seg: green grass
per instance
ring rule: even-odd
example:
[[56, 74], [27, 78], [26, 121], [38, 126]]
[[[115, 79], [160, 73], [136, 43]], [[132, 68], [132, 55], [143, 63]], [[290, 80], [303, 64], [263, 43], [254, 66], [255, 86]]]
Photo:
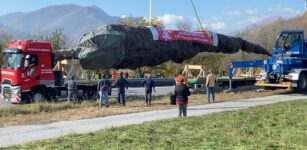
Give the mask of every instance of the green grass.
[[133, 125], [121, 127], [117, 127], [101, 130], [93, 133], [83, 134], [73, 134], [53, 139], [40, 141], [12, 147], [9, 149], [101, 149], [190, 149], [244, 149], [307, 149], [307, 100], [297, 100], [299, 101], [286, 102], [263, 106], [259, 106], [247, 109], [241, 110], [218, 113], [197, 117], [179, 118], [152, 122], [148, 122], [138, 125]]
[[60, 103], [49, 103], [45, 102], [43, 103], [36, 103], [24, 105], [15, 105], [11, 106], [3, 107], [0, 108], [0, 118], [3, 117], [14, 116], [22, 114], [37, 114], [43, 112], [52, 112], [64, 110], [69, 109], [79, 108], [82, 106], [80, 105], [75, 105], [71, 103], [64, 103], [66, 102]]

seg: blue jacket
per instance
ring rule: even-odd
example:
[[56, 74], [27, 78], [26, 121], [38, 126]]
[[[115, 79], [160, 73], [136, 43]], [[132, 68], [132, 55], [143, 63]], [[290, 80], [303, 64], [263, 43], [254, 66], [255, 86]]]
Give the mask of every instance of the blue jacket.
[[152, 91], [153, 88], [155, 88], [155, 83], [151, 78], [147, 78], [143, 81], [143, 85], [144, 85], [146, 90], [151, 91]]
[[117, 79], [115, 85], [116, 86], [118, 87], [120, 92], [125, 92], [125, 88], [128, 89], [128, 84], [129, 84], [127, 80], [125, 78], [121, 78], [121, 77]]

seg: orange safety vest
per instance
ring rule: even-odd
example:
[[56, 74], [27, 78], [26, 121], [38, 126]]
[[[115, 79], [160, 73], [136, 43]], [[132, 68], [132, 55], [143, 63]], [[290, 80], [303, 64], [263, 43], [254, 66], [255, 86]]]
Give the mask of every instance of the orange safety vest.
[[112, 74], [112, 79], [116, 79], [117, 75], [116, 71], [113, 71]]

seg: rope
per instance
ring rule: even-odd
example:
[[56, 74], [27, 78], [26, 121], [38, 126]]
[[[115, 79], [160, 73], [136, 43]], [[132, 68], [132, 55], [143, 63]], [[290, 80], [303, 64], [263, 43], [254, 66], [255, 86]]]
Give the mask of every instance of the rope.
[[197, 19], [200, 26], [201, 30], [202, 31], [207, 33], [207, 35], [212, 36], [212, 34], [211, 33], [204, 30], [201, 22], [198, 14], [194, 4], [193, 0], [190, 0], [195, 13]]

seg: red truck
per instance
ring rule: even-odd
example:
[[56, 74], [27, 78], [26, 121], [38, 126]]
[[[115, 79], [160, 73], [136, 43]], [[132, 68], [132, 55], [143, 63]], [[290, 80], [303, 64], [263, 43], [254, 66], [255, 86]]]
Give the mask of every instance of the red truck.
[[[61, 71], [54, 71], [53, 69], [56, 63], [55, 57], [50, 43], [45, 41], [17, 40], [19, 41], [12, 41], [9, 46], [9, 47], [3, 50], [4, 63], [2, 67], [1, 74], [1, 97], [5, 100], [11, 101], [13, 103], [18, 103], [37, 102], [42, 101], [46, 99], [49, 100], [53, 98], [59, 98], [67, 96], [67, 90], [64, 85], [63, 72]], [[77, 82], [78, 84], [78, 97], [90, 98], [94, 98], [98, 92], [96, 90], [97, 80], [81, 80]]]

